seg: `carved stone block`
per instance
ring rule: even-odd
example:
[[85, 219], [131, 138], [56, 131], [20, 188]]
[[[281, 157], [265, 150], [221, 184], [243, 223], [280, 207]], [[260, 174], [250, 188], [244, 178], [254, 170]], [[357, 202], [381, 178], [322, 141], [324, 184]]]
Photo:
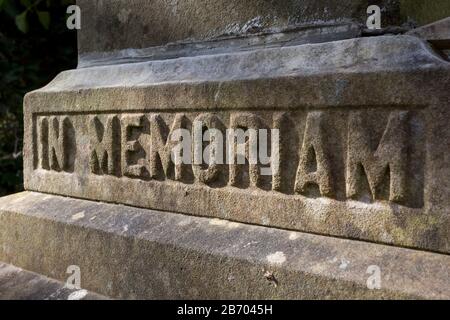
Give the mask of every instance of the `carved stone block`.
[[[29, 190], [208, 217], [214, 217], [255, 224], [446, 252], [450, 253], [450, 114], [449, 95], [450, 65], [421, 40], [410, 36], [382, 36], [308, 45], [260, 49], [223, 54], [85, 68], [63, 72], [46, 87], [26, 95], [25, 103], [25, 188]], [[227, 137], [231, 129], [246, 133], [253, 129], [258, 135], [246, 134], [243, 154], [231, 153], [232, 160], [242, 156], [242, 162], [215, 162], [208, 165], [197, 162], [205, 148], [212, 148], [216, 155], [229, 147], [216, 137]], [[253, 142], [261, 144], [261, 129], [270, 137], [264, 163], [252, 163], [249, 149]], [[192, 141], [189, 154], [181, 152], [179, 156], [193, 161], [177, 163], [172, 154], [180, 140], [178, 129], [185, 130]], [[195, 135], [214, 128], [217, 135], [205, 143], [194, 140]], [[226, 142], [234, 148], [238, 144], [234, 137]]]

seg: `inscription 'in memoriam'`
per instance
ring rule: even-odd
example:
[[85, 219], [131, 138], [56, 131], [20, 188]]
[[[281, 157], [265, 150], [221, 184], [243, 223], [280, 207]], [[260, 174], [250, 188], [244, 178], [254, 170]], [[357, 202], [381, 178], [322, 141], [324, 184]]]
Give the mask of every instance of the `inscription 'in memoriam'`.
[[[59, 116], [36, 116], [36, 139], [37, 143], [35, 168], [50, 171], [71, 173], [88, 172], [93, 175], [160, 181], [171, 180], [189, 184], [198, 184], [213, 187], [257, 188], [269, 191], [315, 198], [326, 197], [340, 200], [353, 199], [363, 201], [385, 200], [412, 207], [421, 207], [423, 203], [423, 144], [420, 125], [415, 111], [365, 111], [313, 111], [308, 113], [266, 112], [259, 114], [245, 112], [227, 113], [180, 113], [174, 114], [142, 113]], [[262, 147], [262, 137], [267, 143], [265, 160], [258, 163], [252, 161], [251, 151], [252, 145]], [[240, 131], [246, 136], [244, 140], [233, 134]], [[227, 162], [216, 161], [226, 153]], [[336, 119], [347, 117], [346, 126]], [[189, 142], [188, 148], [180, 149], [180, 144]], [[174, 149], [176, 154], [183, 162], [174, 161]], [[201, 160], [205, 157], [211, 160], [207, 163]], [[242, 161], [236, 161], [240, 156]]]

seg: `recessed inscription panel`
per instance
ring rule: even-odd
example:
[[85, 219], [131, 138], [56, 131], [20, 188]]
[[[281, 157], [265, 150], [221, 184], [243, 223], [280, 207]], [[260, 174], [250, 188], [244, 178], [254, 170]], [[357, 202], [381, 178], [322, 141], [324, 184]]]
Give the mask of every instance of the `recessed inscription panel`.
[[[169, 182], [197, 186], [205, 189], [227, 187], [265, 191], [271, 196], [277, 193], [308, 198], [326, 198], [342, 201], [352, 200], [368, 203], [380, 202], [393, 203], [412, 208], [423, 207], [424, 129], [417, 110], [391, 110], [369, 109], [364, 111], [262, 112], [206, 113], [147, 113], [81, 114], [60, 116], [46, 115], [36, 115], [34, 123], [36, 130], [35, 170], [43, 170], [45, 174], [69, 173], [76, 176], [100, 178], [109, 176], [121, 179], [125, 182], [127, 178], [157, 182], [162, 185]], [[262, 136], [262, 128], [272, 134], [277, 133], [278, 149], [271, 150], [271, 143], [266, 146], [265, 156], [269, 161], [250, 162], [250, 149], [254, 138], [257, 148], [264, 138], [276, 143], [269, 135]], [[221, 162], [208, 164], [203, 161], [202, 156], [213, 145], [222, 152]], [[229, 139], [230, 129], [240, 130], [248, 140], [240, 141], [246, 150], [240, 154], [238, 136]], [[189, 146], [181, 156], [188, 160], [175, 163], [174, 154], [183, 141]], [[275, 160], [277, 154], [278, 169], [263, 173], [262, 169]], [[216, 133], [214, 142], [203, 140], [205, 130], [212, 130]], [[194, 136], [194, 123], [203, 123], [199, 141]], [[180, 128], [189, 134], [189, 141], [184, 141], [182, 136], [175, 137]], [[244, 156], [243, 164], [235, 160], [237, 156]], [[256, 132], [254, 137], [247, 134], [252, 129]], [[196, 151], [200, 156], [200, 162], [196, 161]]]
[[175, 212], [221, 218], [290, 229], [409, 245], [417, 245], [406, 230], [419, 222], [424, 225], [424, 234], [428, 233], [425, 177], [427, 156], [425, 108], [378, 108], [348, 109], [343, 108], [294, 111], [174, 112], [133, 112], [71, 113], [64, 115], [34, 114], [32, 118], [34, 147], [31, 173], [28, 177], [28, 184], [33, 190]]

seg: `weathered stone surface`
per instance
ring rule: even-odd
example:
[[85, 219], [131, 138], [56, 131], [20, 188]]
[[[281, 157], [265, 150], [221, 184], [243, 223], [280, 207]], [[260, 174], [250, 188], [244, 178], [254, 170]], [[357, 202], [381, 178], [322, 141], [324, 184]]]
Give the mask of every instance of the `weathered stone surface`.
[[101, 300], [108, 299], [105, 297], [80, 288], [80, 290], [67, 288], [64, 283], [18, 268], [8, 264], [0, 263], [0, 300]]
[[[261, 49], [242, 52], [78, 69], [63, 72], [46, 87], [27, 95], [25, 99], [25, 188], [30, 190], [237, 221], [445, 252], [450, 252], [450, 165], [449, 94], [450, 66], [423, 41], [411, 36], [384, 36], [278, 48]], [[181, 127], [192, 131], [192, 122], [200, 117], [220, 128], [279, 128], [281, 137], [280, 172], [271, 176], [260, 176], [257, 166], [229, 165], [204, 168], [189, 165], [173, 166], [170, 159], [169, 131]]]
[[[80, 266], [82, 287], [115, 298], [189, 299], [208, 298], [248, 299], [252, 298], [331, 299], [364, 299], [413, 298], [450, 299], [450, 256], [351, 240], [340, 239], [264, 227], [247, 225], [218, 219], [195, 217], [28, 192], [0, 199], [0, 260], [64, 281], [68, 264]], [[367, 284], [374, 266], [380, 268], [380, 289], [368, 289]]]
[[230, 53], [240, 51], [247, 51], [256, 49], [324, 42], [355, 38], [361, 36], [361, 26], [352, 22], [330, 22], [326, 23], [299, 26], [276, 33], [267, 33], [247, 34], [244, 36], [229, 36], [207, 41], [195, 42], [179, 42], [170, 44], [139, 49], [129, 49], [100, 52], [95, 51], [93, 52], [79, 54], [78, 64], [78, 68], [82, 68], [100, 65], [120, 64], [125, 63], [146, 62], [152, 60], [172, 59], [182, 57]]
[[[79, 67], [115, 62], [134, 61], [192, 55], [207, 51], [216, 52], [243, 49], [258, 45], [292, 45], [308, 42], [323, 42], [357, 37], [363, 34], [403, 33], [413, 26], [421, 26], [448, 17], [450, 13], [450, 6], [447, 0], [424, 1], [420, 0], [342, 0], [338, 2], [330, 0], [279, 0], [275, 1], [257, 0], [179, 0], [173, 1], [149, 0], [111, 0], [106, 2], [85, 0], [78, 0], [82, 13], [82, 30], [79, 34]], [[367, 7], [374, 4], [381, 8], [381, 30], [366, 30]]]
[[[398, 36], [370, 36], [405, 33], [415, 22], [420, 10], [411, 12], [405, 1], [252, 0], [100, 1], [78, 0], [82, 10], [78, 69], [62, 72], [49, 85], [25, 96], [24, 185], [29, 191], [0, 199], [0, 260], [64, 282], [69, 264], [81, 267], [82, 287], [111, 297], [124, 298], [329, 298], [415, 298], [450, 299], [450, 106], [448, 53], [434, 49], [448, 49], [448, 20]], [[60, 283], [0, 263], [0, 298], [65, 298], [68, 293]], [[245, 131], [243, 164], [201, 164], [195, 159], [234, 129]], [[382, 6], [382, 30], [365, 30], [368, 4]], [[251, 147], [261, 148], [261, 131], [249, 131], [269, 129], [270, 134], [265, 163], [252, 164]], [[177, 129], [184, 129], [188, 146], [178, 157], [188, 158], [190, 164], [176, 164], [171, 155], [180, 140]], [[367, 286], [373, 270], [380, 270], [381, 288], [373, 290]], [[223, 135], [206, 141], [194, 140], [210, 128]], [[303, 233], [299, 231], [355, 239], [347, 240]], [[74, 197], [116, 203], [110, 204], [73, 199]], [[387, 246], [358, 240], [402, 246], [410, 249]], [[241, 157], [233, 150], [232, 160]], [[214, 148], [225, 151], [229, 145]], [[281, 149], [276, 148], [278, 135]], [[411, 250], [431, 250], [438, 253]]]
[[203, 41], [225, 36], [239, 36], [244, 34], [267, 33], [273, 33], [300, 25], [311, 24], [318, 25], [326, 23], [347, 22], [351, 21], [365, 25], [367, 17], [367, 8], [369, 3], [380, 5], [383, 9], [383, 26], [394, 24], [401, 25], [400, 8], [397, 0], [384, 0], [375, 1], [355, 0], [342, 0], [338, 2], [330, 0], [279, 0], [275, 1], [259, 0], [179, 0], [175, 1], [157, 0], [136, 0], [132, 1], [124, 0], [95, 1], [85, 0], [78, 0], [77, 4], [81, 7], [82, 15], [82, 30], [79, 34], [79, 51], [81, 55], [91, 52], [102, 52], [134, 48], [134, 49], [151, 47], [179, 41], [188, 42]]
[[441, 20], [435, 22], [419, 28], [409, 31], [408, 34], [417, 36], [430, 42], [436, 47], [442, 49], [450, 49], [450, 16], [448, 18]]

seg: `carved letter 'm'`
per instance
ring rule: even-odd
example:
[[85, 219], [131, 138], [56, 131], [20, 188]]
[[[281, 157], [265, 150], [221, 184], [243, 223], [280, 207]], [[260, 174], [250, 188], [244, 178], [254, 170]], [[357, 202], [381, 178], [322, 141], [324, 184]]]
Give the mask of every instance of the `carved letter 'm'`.
[[370, 137], [373, 133], [368, 126], [362, 113], [356, 112], [350, 115], [348, 126], [348, 147], [346, 181], [347, 197], [357, 197], [360, 191], [362, 181], [366, 175], [367, 179], [373, 199], [380, 199], [380, 188], [385, 177], [389, 176], [389, 200], [395, 202], [401, 202], [406, 198], [407, 188], [406, 180], [407, 178], [407, 153], [408, 131], [408, 112], [404, 111], [397, 111], [390, 114], [386, 128], [378, 145], [373, 148]]

